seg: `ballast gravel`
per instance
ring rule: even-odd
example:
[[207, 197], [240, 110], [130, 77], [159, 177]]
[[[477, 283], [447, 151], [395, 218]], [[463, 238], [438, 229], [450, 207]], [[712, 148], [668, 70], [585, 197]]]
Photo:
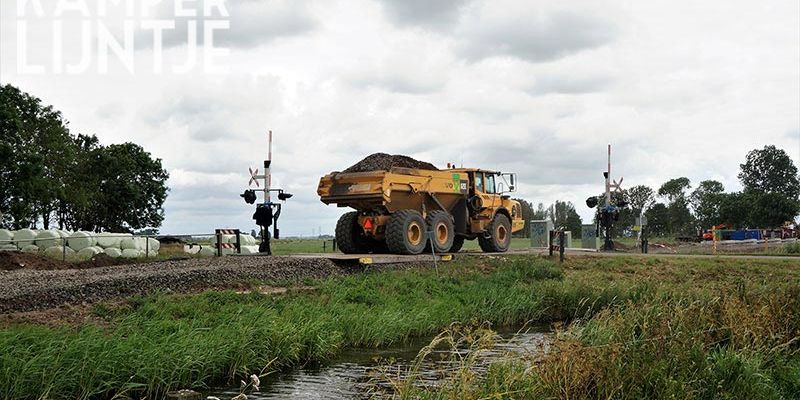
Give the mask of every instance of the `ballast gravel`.
[[21, 269], [9, 271], [0, 271], [0, 313], [6, 313], [47, 309], [66, 304], [79, 304], [96, 302], [101, 300], [150, 294], [159, 291], [184, 293], [210, 288], [234, 287], [250, 280], [296, 282], [308, 278], [322, 278], [362, 271], [360, 266], [349, 264], [337, 264], [328, 259], [254, 256], [232, 256], [217, 258], [189, 259], [85, 269], [51, 270], [37, 270]]

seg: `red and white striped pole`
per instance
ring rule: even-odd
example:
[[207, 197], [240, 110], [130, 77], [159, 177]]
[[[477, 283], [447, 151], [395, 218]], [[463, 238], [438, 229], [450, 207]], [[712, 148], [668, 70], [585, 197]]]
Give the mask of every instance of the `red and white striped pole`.
[[271, 184], [271, 169], [272, 147], [272, 133], [271, 129], [268, 133], [268, 157], [265, 163], [264, 183], [265, 189], [265, 204], [271, 202], [271, 196], [270, 192]]
[[607, 206], [611, 204], [611, 195], [610, 191], [611, 187], [611, 146], [612, 145], [608, 144], [608, 161], [606, 181], [606, 204]]

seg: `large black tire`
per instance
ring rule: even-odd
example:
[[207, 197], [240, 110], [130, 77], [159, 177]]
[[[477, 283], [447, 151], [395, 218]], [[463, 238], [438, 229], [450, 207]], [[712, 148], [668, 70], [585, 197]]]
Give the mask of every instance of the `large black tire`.
[[465, 237], [461, 236], [455, 236], [453, 242], [453, 243], [448, 252], [451, 253], [456, 253], [460, 251], [465, 241]]
[[487, 228], [485, 232], [478, 236], [479, 244], [481, 248], [484, 252], [506, 252], [510, 246], [511, 240], [511, 223], [507, 216], [497, 213]]
[[420, 213], [414, 210], [401, 210], [393, 213], [387, 225], [385, 236], [387, 245], [390, 252], [398, 254], [411, 254], [413, 255], [422, 253], [426, 245], [426, 224]]
[[427, 228], [432, 232], [428, 245], [426, 245], [426, 251], [430, 251], [430, 242], [432, 242], [436, 253], [443, 253], [447, 252], [451, 249], [455, 236], [453, 219], [448, 212], [441, 210], [436, 210], [429, 213], [426, 219]]
[[358, 223], [358, 212], [348, 212], [340, 217], [337, 223], [335, 234], [336, 241], [339, 249], [346, 254], [355, 254], [366, 253], [371, 250], [362, 229]]

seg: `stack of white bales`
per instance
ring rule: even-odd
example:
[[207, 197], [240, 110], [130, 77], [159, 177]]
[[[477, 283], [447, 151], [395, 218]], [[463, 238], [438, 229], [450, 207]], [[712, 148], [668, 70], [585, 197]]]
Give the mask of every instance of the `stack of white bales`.
[[11, 231], [0, 229], [0, 250], [19, 250], [30, 253], [42, 253], [49, 257], [60, 258], [66, 256], [71, 259], [87, 260], [102, 253], [114, 258], [120, 257], [137, 258], [148, 256], [152, 257], [157, 255], [161, 245], [156, 239], [140, 237], [134, 237], [130, 234], [108, 233], [96, 233], [82, 231], [72, 232], [57, 230], [36, 230], [26, 229]]

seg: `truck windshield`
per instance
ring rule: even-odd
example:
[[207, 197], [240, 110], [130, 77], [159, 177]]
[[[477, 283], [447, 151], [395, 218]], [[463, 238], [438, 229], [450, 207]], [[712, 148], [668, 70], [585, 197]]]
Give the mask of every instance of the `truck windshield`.
[[483, 192], [483, 174], [476, 171], [475, 176], [475, 190], [481, 192]]
[[494, 194], [496, 193], [495, 184], [495, 176], [492, 174], [488, 174], [486, 175], [485, 184], [485, 193], [490, 194]]

